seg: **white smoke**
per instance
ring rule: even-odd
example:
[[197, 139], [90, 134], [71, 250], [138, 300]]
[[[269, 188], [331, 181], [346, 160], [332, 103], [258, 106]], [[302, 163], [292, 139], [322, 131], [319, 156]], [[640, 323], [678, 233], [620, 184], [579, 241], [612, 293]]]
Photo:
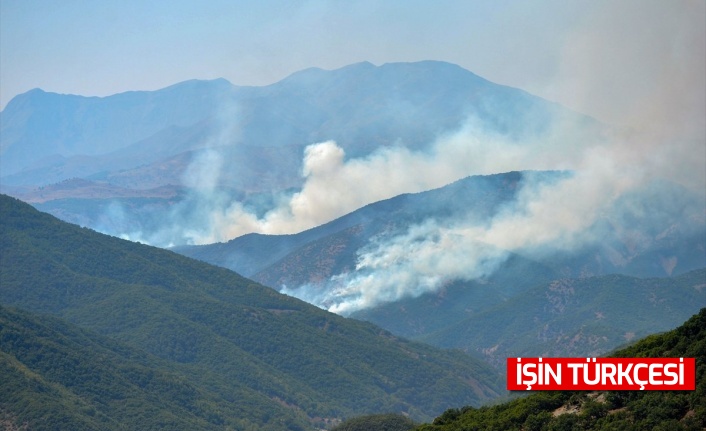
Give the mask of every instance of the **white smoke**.
[[190, 189], [202, 194], [206, 194], [213, 193], [217, 188], [223, 164], [223, 157], [214, 149], [210, 148], [202, 151], [197, 154], [187, 168], [182, 177], [182, 184]]
[[573, 250], [597, 241], [590, 229], [599, 217], [611, 211], [613, 204], [618, 197], [641, 183], [643, 176], [626, 168], [624, 175], [616, 175], [620, 168], [612, 165], [611, 149], [590, 147], [579, 152], [571, 164], [565, 161], [561, 164], [572, 168], [574, 174], [557, 181], [536, 180], [539, 176], [526, 175], [515, 200], [504, 206], [492, 219], [483, 221], [460, 218], [426, 221], [422, 224], [409, 227], [405, 233], [391, 237], [379, 237], [358, 252], [358, 261], [354, 272], [336, 275], [324, 286], [303, 286], [281, 290], [343, 315], [406, 297], [414, 297], [437, 290], [446, 283], [455, 280], [471, 280], [489, 276], [505, 261], [512, 251], [535, 256], [544, 251]]
[[[302, 162], [303, 185], [299, 191], [289, 196], [280, 196], [277, 206], [259, 215], [256, 210], [228, 197], [218, 186], [221, 172], [227, 165], [227, 155], [216, 149], [207, 149], [196, 155], [184, 175], [184, 183], [190, 190], [189, 196], [172, 210], [172, 222], [152, 235], [149, 243], [164, 245], [185, 240], [188, 244], [206, 244], [228, 240], [252, 232], [267, 234], [289, 234], [315, 227], [355, 210], [367, 204], [405, 193], [422, 191], [442, 186], [474, 173], [491, 173], [504, 169], [518, 169], [526, 165], [536, 152], [531, 143], [514, 141], [485, 129], [479, 120], [472, 117], [460, 131], [441, 138], [424, 151], [415, 151], [402, 147], [382, 148], [366, 157], [346, 160], [345, 151], [332, 140], [306, 146]], [[551, 160], [541, 165], [551, 166]]]
[[[678, 183], [697, 195], [696, 209], [683, 209], [679, 216], [685, 224], [697, 219], [702, 227], [706, 218], [706, 57], [705, 3], [688, 1], [679, 3], [647, 2], [635, 17], [623, 8], [623, 3], [612, 3], [587, 17], [587, 22], [566, 43], [566, 52], [560, 78], [554, 85], [592, 104], [598, 94], [603, 96], [602, 104], [610, 105], [611, 99], [619, 110], [612, 115], [630, 126], [607, 134], [598, 142], [576, 142], [573, 138], [585, 135], [566, 123], [555, 124], [553, 131], [535, 142], [515, 142], [482, 133], [471, 125], [454, 136], [441, 139], [436, 145], [435, 161], [448, 163], [452, 170], [462, 162], [475, 174], [528, 169], [568, 169], [574, 173], [563, 181], [548, 183], [526, 182], [513, 202], [482, 225], [465, 220], [429, 220], [391, 238], [379, 238], [358, 252], [358, 263], [354, 272], [336, 275], [327, 284], [316, 286], [307, 285], [282, 290], [337, 313], [344, 314], [436, 290], [447, 281], [476, 279], [489, 275], [512, 251], [532, 255], [576, 250], [601, 241], [601, 232], [593, 227], [600, 218], [619, 219], [616, 202], [660, 179]], [[630, 210], [635, 219], [646, 225], [680, 211], [656, 200]], [[618, 229], [629, 235], [635, 226], [617, 225]], [[661, 229], [674, 229], [675, 225], [665, 225]], [[625, 83], [626, 91], [621, 91], [620, 83]]]
[[[560, 163], [572, 169], [572, 175], [557, 181], [539, 181], [528, 175], [513, 201], [498, 211], [492, 219], [481, 222], [463, 218], [432, 220], [408, 228], [405, 233], [391, 237], [378, 237], [359, 251], [355, 271], [339, 274], [321, 286], [305, 285], [281, 291], [343, 315], [407, 297], [414, 297], [437, 290], [446, 283], [456, 280], [472, 280], [490, 276], [513, 252], [537, 258], [563, 251], [572, 252], [600, 242], [602, 233], [594, 228], [598, 220], [616, 213], [616, 201], [648, 183], [661, 168], [652, 163], [652, 154], [632, 154], [633, 165], [625, 164], [620, 155], [626, 150], [619, 141], [611, 145], [587, 147], [577, 152], [575, 160]], [[641, 223], [650, 224], [663, 212], [674, 211], [654, 201], [649, 208], [654, 214], [642, 215]], [[633, 226], [617, 226], [628, 232]], [[691, 215], [684, 212], [681, 216], [685, 218]], [[700, 212], [702, 217], [706, 214], [701, 207]]]
[[452, 228], [441, 226], [431, 220], [423, 224], [410, 227], [405, 234], [391, 238], [377, 238], [359, 252], [359, 259], [354, 273], [337, 275], [323, 286], [307, 285], [292, 289], [283, 288], [280, 292], [299, 297], [336, 313], [347, 315], [352, 312], [409, 296], [418, 296], [427, 292], [436, 290], [445, 282], [452, 279], [474, 279], [489, 275], [507, 258], [507, 252], [475, 240], [472, 233], [462, 228]]
[[555, 127], [555, 132], [531, 140], [520, 140], [503, 135], [489, 128], [477, 117], [470, 117], [461, 129], [440, 137], [426, 149], [414, 151], [401, 146], [381, 148], [366, 157], [347, 159], [344, 150], [333, 141], [311, 144], [305, 148], [302, 164], [303, 185], [298, 192], [276, 199], [277, 205], [264, 212], [246, 206], [240, 201], [231, 198], [219, 188], [219, 179], [228, 162], [228, 156], [223, 149], [206, 149], [196, 155], [184, 175], [184, 183], [190, 190], [188, 198], [173, 209], [171, 223], [152, 235], [150, 242], [160, 246], [174, 243], [205, 244], [226, 241], [248, 233], [277, 234], [291, 234], [315, 227], [369, 204], [404, 193], [418, 192], [442, 186], [467, 176], [525, 169], [571, 169], [582, 155], [576, 148], [598, 145], [594, 141], [575, 142], [570, 149], [566, 146], [565, 125]]
[[[656, 179], [672, 180], [703, 196], [706, 189], [706, 38], [703, 1], [649, 2], [635, 16], [619, 2], [602, 3], [573, 34], [566, 38], [566, 51], [552, 90], [573, 96], [578, 104], [612, 106], [603, 118], [613, 118], [626, 127], [603, 134], [600, 139], [569, 121], [558, 119], [546, 134], [529, 139], [511, 138], [488, 129], [472, 116], [461, 129], [440, 137], [425, 150], [414, 151], [401, 146], [381, 149], [366, 157], [348, 159], [343, 149], [332, 141], [314, 143], [306, 148], [302, 162], [303, 187], [296, 193], [278, 198], [276, 206], [263, 213], [250, 208], [218, 189], [218, 177], [228, 164], [227, 155], [210, 149], [195, 158], [184, 179], [193, 193], [175, 209], [172, 225], [147, 239], [152, 243], [165, 245], [177, 241], [202, 244], [228, 240], [250, 232], [273, 234], [293, 233], [317, 226], [377, 200], [442, 186], [465, 176], [523, 170], [570, 170], [572, 175], [558, 182], [525, 181], [514, 200], [482, 225], [465, 220], [429, 220], [396, 236], [380, 236], [359, 251], [356, 271], [337, 275], [326, 283], [292, 288], [283, 291], [342, 314], [433, 291], [450, 280], [482, 278], [491, 274], [511, 252], [531, 254], [572, 251], [600, 241], [600, 233], [592, 228], [600, 218], [614, 213], [616, 201]], [[649, 208], [652, 217], [672, 209], [656, 206]]]

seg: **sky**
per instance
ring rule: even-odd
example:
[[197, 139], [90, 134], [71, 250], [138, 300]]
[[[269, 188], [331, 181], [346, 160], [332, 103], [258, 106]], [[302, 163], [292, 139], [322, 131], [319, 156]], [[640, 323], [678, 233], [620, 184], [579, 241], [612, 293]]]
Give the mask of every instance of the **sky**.
[[[637, 103], [659, 76], [664, 58], [679, 50], [703, 64], [706, 54], [702, 43], [678, 39], [680, 29], [689, 28], [688, 37], [706, 39], [704, 1], [604, 0], [439, 0], [435, 1], [403, 0], [372, 1], [310, 0], [293, 1], [279, 0], [246, 1], [238, 0], [122, 0], [0, 0], [0, 108], [16, 95], [37, 87], [53, 92], [94, 96], [103, 96], [131, 90], [154, 90], [189, 79], [225, 78], [237, 85], [268, 85], [309, 66], [331, 69], [366, 60], [378, 65], [390, 62], [437, 60], [452, 62], [496, 83], [517, 87], [609, 122], [629, 123], [627, 103]], [[603, 85], [584, 85], [587, 79]], [[645, 61], [653, 61], [655, 67], [645, 67]]]

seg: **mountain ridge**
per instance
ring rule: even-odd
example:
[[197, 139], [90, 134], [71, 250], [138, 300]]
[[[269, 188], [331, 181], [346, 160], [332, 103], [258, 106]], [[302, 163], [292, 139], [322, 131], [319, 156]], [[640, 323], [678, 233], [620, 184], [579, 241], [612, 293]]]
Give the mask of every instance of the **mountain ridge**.
[[[58, 154], [63, 156], [86, 155], [91, 156], [118, 149], [137, 140], [144, 139], [164, 128], [172, 125], [183, 126], [193, 124], [211, 115], [209, 112], [224, 84], [220, 81], [186, 81], [158, 91], [126, 92], [104, 97], [68, 95], [35, 90], [13, 98], [1, 113], [2, 135], [3, 176], [15, 174], [25, 167], [37, 162], [42, 158]], [[169, 101], [171, 108], [165, 109], [159, 105]], [[52, 153], [42, 149], [51, 144]]]
[[[565, 171], [515, 171], [497, 174], [469, 176], [437, 188], [415, 193], [406, 193], [368, 204], [347, 214], [316, 227], [294, 234], [279, 235], [249, 234], [225, 242], [196, 246], [179, 246], [172, 248], [177, 252], [236, 271], [276, 289], [280, 286], [267, 277], [273, 274], [286, 273], [269, 267], [301, 247], [356, 225], [378, 223], [371, 235], [391, 230], [397, 219], [401, 225], [420, 223], [428, 219], [447, 220], [459, 217], [466, 223], [474, 221], [482, 223], [516, 198], [515, 194], [524, 182], [556, 182], [567, 178], [573, 173]], [[695, 232], [685, 231], [680, 235], [687, 235], [695, 241], [692, 252], [684, 250], [666, 248], [661, 254], [649, 254], [649, 247], [645, 252], [652, 268], [645, 272], [646, 264], [638, 260], [639, 255], [631, 257], [639, 267], [630, 269], [629, 251], [611, 248], [619, 246], [620, 240], [607, 235], [598, 249], [589, 251], [602, 257], [602, 261], [592, 263], [594, 268], [582, 268], [581, 254], [578, 263], [571, 261], [576, 257], [568, 253], [558, 257], [566, 263], [554, 265], [558, 276], [566, 276], [566, 266], [574, 266], [575, 276], [597, 275], [615, 272], [630, 275], [659, 276], [672, 274], [662, 267], [661, 260], [666, 258], [669, 253], [681, 253], [674, 268], [680, 273], [699, 268], [706, 262], [706, 256], [703, 249], [698, 243], [704, 239], [704, 221], [695, 220]], [[671, 199], [671, 206], [688, 208], [688, 200], [697, 201], [702, 198], [691, 193], [675, 184], [650, 187], [634, 193], [648, 193], [651, 200]], [[686, 220], [660, 220], [662, 228], [649, 227], [660, 232], [644, 232], [662, 239], [677, 234], [679, 224]], [[626, 258], [612, 263], [609, 253], [617, 254], [626, 253]], [[304, 284], [310, 281], [305, 279], [294, 280], [290, 278], [284, 285]], [[638, 207], [632, 195], [624, 205], [631, 207]], [[355, 266], [355, 255], [348, 257], [348, 266]], [[609, 229], [616, 229], [614, 221], [608, 221]], [[695, 256], [691, 260], [680, 258], [690, 254]], [[668, 246], [677, 239], [664, 242]], [[316, 258], [324, 259], [323, 254]]]

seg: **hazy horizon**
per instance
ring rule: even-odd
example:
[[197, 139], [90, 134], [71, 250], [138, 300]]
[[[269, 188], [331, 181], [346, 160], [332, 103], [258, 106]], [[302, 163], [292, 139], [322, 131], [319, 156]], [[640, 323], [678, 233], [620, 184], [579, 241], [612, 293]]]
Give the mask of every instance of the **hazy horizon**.
[[330, 70], [366, 60], [374, 64], [436, 60], [454, 63], [496, 83], [517, 87], [607, 122], [623, 124], [634, 122], [629, 113], [635, 105], [643, 103], [674, 66], [704, 71], [706, 4], [696, 1], [665, 2], [653, 1], [546, 1], [530, 3], [511, 1], [374, 2], [366, 1], [347, 4], [323, 0], [293, 4], [281, 1], [251, 3], [214, 0], [207, 2], [103, 2], [81, 3], [4, 0], [0, 5], [0, 109], [16, 95], [38, 87], [50, 92], [95, 96], [105, 96], [131, 90], [154, 90], [190, 79], [224, 78], [236, 85], [270, 85], [299, 70], [314, 67]]

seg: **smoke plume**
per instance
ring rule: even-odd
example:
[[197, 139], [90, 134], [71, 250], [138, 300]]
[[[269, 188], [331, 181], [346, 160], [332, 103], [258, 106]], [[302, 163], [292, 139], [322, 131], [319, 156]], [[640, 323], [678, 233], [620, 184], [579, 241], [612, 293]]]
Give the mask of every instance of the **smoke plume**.
[[[561, 181], [549, 183], [526, 181], [513, 200], [486, 223], [480, 224], [459, 218], [451, 220], [429, 220], [392, 238], [378, 238], [359, 251], [356, 271], [338, 275], [320, 286], [305, 285], [283, 291], [338, 313], [347, 314], [384, 303], [437, 290], [445, 281], [479, 279], [492, 273], [511, 252], [534, 257], [586, 247], [601, 241], [603, 232], [597, 227], [599, 218], [610, 220], [625, 236], [638, 236], [654, 231], [658, 237], [676, 226], [659, 224], [676, 216], [685, 224], [695, 222], [703, 227], [706, 217], [706, 84], [704, 15], [706, 11], [703, 2], [650, 3], [636, 16], [630, 17], [618, 2], [595, 11], [566, 43], [566, 53], [555, 88], [570, 91], [590, 104], [597, 95], [603, 95], [603, 105], [614, 103], [618, 111], [606, 110], [622, 126], [594, 141], [575, 141], [585, 133], [561, 121], [545, 136], [533, 142], [515, 142], [488, 135], [472, 125], [436, 143], [436, 161], [449, 162], [452, 170], [461, 159], [473, 174], [528, 169], [569, 169], [573, 174]], [[680, 199], [668, 195], [649, 201], [646, 191], [658, 180], [675, 182], [698, 197], [690, 206], [676, 209], [669, 204]], [[625, 207], [626, 196], [639, 196], [643, 204]], [[630, 226], [625, 220], [637, 221], [641, 226]], [[615, 87], [625, 82], [627, 91]], [[464, 147], [468, 152], [453, 152]]]
[[462, 218], [428, 220], [399, 234], [378, 236], [359, 251], [355, 271], [336, 275], [325, 283], [288, 288], [282, 291], [343, 314], [435, 290], [447, 281], [482, 278], [492, 274], [511, 252], [535, 257], [579, 249], [601, 241], [602, 233], [596, 221], [608, 218], [627, 236], [634, 228], [621, 219], [637, 220], [654, 231], [671, 227], [658, 224], [679, 211], [660, 200], [625, 208], [625, 196], [642, 195], [656, 180], [675, 182], [698, 196], [694, 206], [676, 214], [686, 222], [704, 223], [706, 195], [706, 57], [705, 5], [702, 1], [644, 2], [625, 10], [625, 2], [600, 2], [567, 39], [558, 73], [546, 89], [600, 114], [600, 119], [617, 126], [601, 128], [601, 133], [586, 130], [586, 124], [557, 117], [547, 132], [540, 136], [512, 136], [499, 133], [472, 115], [460, 129], [439, 137], [424, 150], [411, 150], [402, 146], [382, 148], [365, 157], [348, 159], [343, 149], [332, 141], [311, 143], [302, 155], [302, 186], [296, 193], [274, 197], [275, 206], [264, 210], [249, 207], [218, 188], [219, 176], [228, 166], [228, 155], [215, 148], [198, 153], [183, 178], [191, 192], [174, 210], [169, 226], [143, 239], [161, 245], [183, 242], [202, 244], [228, 240], [250, 232], [270, 234], [294, 233], [319, 225], [370, 203], [405, 193], [437, 188], [466, 176], [522, 170], [560, 170], [572, 172], [565, 179], [548, 183], [527, 177], [512, 202], [501, 208], [492, 218], [481, 223]]

